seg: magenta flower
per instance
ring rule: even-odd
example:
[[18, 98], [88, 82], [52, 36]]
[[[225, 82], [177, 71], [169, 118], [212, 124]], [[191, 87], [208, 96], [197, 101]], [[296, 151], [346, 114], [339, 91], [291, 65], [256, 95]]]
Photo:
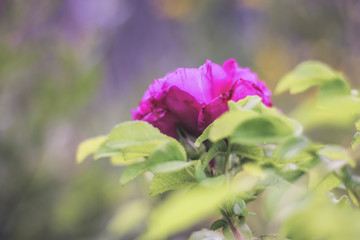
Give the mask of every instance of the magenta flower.
[[257, 95], [261, 97], [264, 104], [270, 107], [273, 106], [270, 99], [271, 93], [264, 82], [258, 80], [258, 76], [247, 68], [240, 68], [235, 59], [229, 59], [221, 66], [208, 60], [199, 69], [191, 68], [180, 68], [171, 73], [168, 73], [164, 78], [156, 79], [145, 93], [137, 109], [132, 110], [133, 119], [147, 121], [166, 135], [176, 138], [176, 126], [182, 127], [185, 131], [194, 136], [199, 136], [206, 127], [222, 114], [228, 110], [227, 102], [230, 100], [237, 101], [251, 95]]

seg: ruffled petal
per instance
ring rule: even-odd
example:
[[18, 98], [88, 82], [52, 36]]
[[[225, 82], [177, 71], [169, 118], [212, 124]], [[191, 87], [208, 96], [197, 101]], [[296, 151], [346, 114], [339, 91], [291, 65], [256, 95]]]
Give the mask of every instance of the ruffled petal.
[[199, 114], [198, 119], [198, 128], [201, 132], [217, 118], [228, 110], [228, 104], [229, 98], [230, 96], [224, 93], [212, 101], [210, 104], [203, 106]]
[[193, 96], [175, 86], [169, 87], [169, 89], [165, 98], [165, 103], [167, 107], [169, 112], [170, 112], [179, 119], [179, 123], [180, 123], [182, 127], [190, 133], [198, 134], [197, 124], [198, 116], [199, 112], [202, 107], [202, 104], [198, 102]]

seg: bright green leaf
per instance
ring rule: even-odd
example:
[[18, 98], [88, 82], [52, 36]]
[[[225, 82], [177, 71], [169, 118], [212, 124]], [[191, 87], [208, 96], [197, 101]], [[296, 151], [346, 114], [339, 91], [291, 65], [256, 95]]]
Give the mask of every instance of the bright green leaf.
[[130, 180], [131, 181], [137, 177], [144, 173], [148, 170], [148, 167], [147, 162], [139, 162], [141, 163], [136, 163], [131, 165], [125, 169], [121, 176], [120, 180], [120, 184], [123, 185], [127, 184]]
[[217, 119], [210, 125], [209, 138], [212, 142], [216, 142], [220, 140], [228, 137], [232, 135], [238, 125], [248, 119], [250, 119], [258, 115], [258, 114], [249, 110], [240, 110], [236, 111], [228, 112], [224, 114]]
[[142, 239], [163, 239], [196, 223], [210, 216], [216, 212], [219, 205], [227, 199], [231, 193], [226, 187], [214, 190], [214, 189], [209, 190], [202, 188], [196, 188], [186, 193], [180, 192], [174, 193], [153, 211], [150, 218], [148, 231], [142, 236]]
[[83, 141], [79, 146], [77, 152], [76, 159], [78, 163], [80, 163], [84, 161], [86, 157], [87, 157], [92, 154], [94, 154], [107, 138], [107, 136], [100, 136], [98, 137], [93, 138]]
[[171, 161], [186, 161], [186, 154], [184, 149], [179, 143], [174, 140], [174, 141], [169, 142], [159, 147], [154, 151], [152, 153], [149, 157], [149, 162], [151, 162], [151, 164], [155, 164], [160, 163]]
[[360, 233], [360, 226], [359, 222], [360, 216], [360, 211], [357, 209], [344, 208], [330, 202], [327, 197], [317, 197], [306, 200], [307, 201], [297, 205], [297, 208], [285, 222], [282, 227], [281, 232], [280, 230], [281, 235], [280, 239], [284, 239], [286, 236], [293, 240], [314, 239], [339, 240], [339, 239], [354, 240], [359, 239]]
[[335, 79], [332, 81], [324, 83], [321, 88], [319, 92], [318, 97], [320, 99], [327, 99], [330, 97], [345, 95], [349, 95], [351, 94], [351, 90], [349, 85], [346, 81], [344, 76], [343, 78], [340, 74], [339, 77]]
[[154, 165], [153, 164], [150, 168], [150, 171], [156, 174], [157, 173], [166, 173], [178, 171], [186, 168], [194, 164], [195, 163], [194, 161], [190, 162], [178, 161], [168, 161], [170, 162], [165, 162]]
[[360, 115], [360, 99], [356, 97], [352, 96], [335, 96], [322, 101], [310, 101], [306, 102], [295, 110], [291, 115], [296, 119], [303, 125], [305, 129], [310, 129], [315, 127], [334, 126], [342, 127], [346, 127], [353, 123], [356, 118]]
[[200, 147], [201, 143], [205, 141], [206, 140], [208, 140], [208, 136], [209, 136], [210, 129], [212, 125], [210, 124], [202, 133], [196, 140], [194, 144], [195, 147]]
[[349, 197], [345, 195], [341, 196], [341, 198], [337, 200], [336, 198], [335, 201], [336, 205], [337, 205], [341, 207], [351, 209], [351, 205]]
[[356, 121], [355, 126], [358, 131], [360, 131], [360, 119]]
[[353, 139], [351, 145], [352, 149], [355, 149], [360, 143], [360, 132], [356, 132], [354, 136], [353, 135]]
[[319, 154], [324, 156], [331, 160], [342, 161], [343, 161], [347, 162], [350, 166], [354, 167], [356, 163], [355, 161], [347, 151], [347, 150], [339, 146], [333, 145], [325, 145], [324, 148], [317, 152], [319, 153]]
[[197, 183], [197, 181], [194, 175], [194, 170], [190, 168], [188, 169], [183, 169], [179, 171], [176, 172], [164, 173], [155, 174], [155, 175], [150, 185], [150, 195], [153, 197], [164, 192], [171, 190], [189, 187]]
[[[126, 169], [125, 170], [122, 175], [120, 181], [123, 185], [134, 179], [147, 171], [151, 171], [155, 173], [171, 172], [180, 170], [194, 164], [194, 162], [186, 162], [186, 156], [184, 152], [182, 147], [174, 141], [170, 141], [155, 149], [148, 159], [142, 162], [133, 164]], [[124, 153], [127, 154], [137, 154], [135, 153]], [[120, 155], [116, 155], [112, 158], [119, 156]], [[123, 163], [125, 159], [121, 159]]]
[[[159, 130], [148, 123], [143, 121], [133, 121], [131, 122], [125, 122], [116, 126], [110, 133], [108, 138], [99, 148], [94, 155], [95, 159], [106, 157], [111, 157], [112, 163], [120, 165], [124, 165], [127, 162], [132, 162], [147, 157], [153, 153], [153, 151], [165, 145], [164, 151], [166, 151], [160, 159], [171, 158], [166, 161], [173, 160], [175, 155], [178, 160], [184, 160], [186, 155], [185, 151], [181, 144], [174, 139], [162, 134]], [[161, 154], [159, 149], [158, 154], [159, 156]]]
[[231, 137], [231, 142], [234, 143], [246, 144], [261, 143], [271, 143], [278, 142], [294, 134], [294, 131], [290, 123], [283, 118], [272, 116], [260, 116], [256, 117], [253, 117], [243, 121], [236, 127]]
[[[327, 83], [334, 81], [340, 81], [337, 79], [342, 79], [342, 76], [323, 63], [314, 61], [307, 61], [300, 64], [292, 71], [283, 77], [280, 81], [275, 91], [277, 93], [281, 93], [285, 91], [289, 90], [291, 94], [294, 94], [302, 92], [312, 87], [317, 86], [321, 86]], [[345, 86], [346, 82], [343, 81]]]

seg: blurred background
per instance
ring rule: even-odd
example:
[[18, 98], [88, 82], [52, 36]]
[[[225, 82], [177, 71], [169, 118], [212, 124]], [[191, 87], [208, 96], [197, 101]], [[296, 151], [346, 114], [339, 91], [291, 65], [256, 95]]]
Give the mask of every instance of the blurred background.
[[[124, 168], [111, 166], [108, 161], [86, 161], [79, 166], [75, 161], [76, 148], [81, 141], [87, 138], [108, 133], [115, 124], [131, 119], [130, 109], [136, 107], [148, 85], [154, 80], [179, 67], [198, 67], [208, 59], [221, 64], [228, 58], [236, 58], [241, 66], [250, 67], [273, 91], [278, 80], [301, 61], [311, 59], [319, 60], [346, 74], [353, 87], [359, 88], [360, 62], [360, 2], [355, 0], [221, 0], [60, 0], [56, 1], [40, 0], [0, 0], [0, 239], [110, 239], [133, 239], [147, 227], [144, 219], [159, 199], [151, 199], [149, 195], [145, 178], [123, 187], [118, 184], [119, 177]], [[290, 112], [305, 95], [294, 96], [285, 95], [273, 96], [273, 102], [286, 113]], [[332, 137], [324, 131], [309, 134], [320, 140], [337, 143], [349, 143], [354, 130], [349, 128], [343, 138]], [[191, 230], [170, 238], [175, 239], [187, 239]], [[209, 227], [209, 221], [193, 228], [199, 231], [202, 226]]]

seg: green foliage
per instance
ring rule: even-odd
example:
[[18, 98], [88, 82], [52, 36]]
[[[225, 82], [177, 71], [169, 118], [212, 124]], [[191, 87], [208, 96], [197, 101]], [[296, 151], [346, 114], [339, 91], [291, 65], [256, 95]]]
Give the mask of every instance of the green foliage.
[[357, 131], [353, 137], [352, 144], [351, 142], [351, 146], [354, 150], [360, 143], [360, 118], [355, 124], [356, 129]]
[[185, 193], [179, 192], [171, 195], [159, 206], [154, 210], [150, 218], [148, 231], [145, 234], [142, 239], [162, 239], [176, 232], [184, 229], [199, 221], [204, 219], [216, 213], [218, 206], [226, 200], [231, 193], [228, 188], [223, 187], [221, 188], [213, 189], [195, 188], [190, 191]]
[[196, 141], [196, 145], [208, 139], [210, 139], [213, 143], [225, 138], [230, 138], [233, 143], [249, 144], [256, 143], [267, 143], [278, 142], [290, 136], [295, 136], [300, 134], [302, 130], [300, 125], [296, 121], [287, 118], [274, 109], [270, 109], [261, 103], [258, 96], [250, 96], [248, 97], [237, 102], [237, 103], [229, 101], [229, 112], [224, 114], [213, 122]]
[[165, 135], [160, 133], [160, 131], [149, 124], [149, 123], [141, 121], [135, 121], [133, 122], [127, 122], [117, 125], [109, 134], [107, 139], [101, 147], [98, 150], [95, 154], [95, 158], [107, 157], [108, 156], [118, 155], [121, 160], [121, 157], [123, 161], [132, 161], [137, 160], [140, 158], [149, 156], [156, 148], [170, 141], [173, 141], [177, 143], [179, 148], [181, 149], [185, 155], [185, 151], [181, 145], [174, 140], [170, 138]]
[[[316, 86], [320, 88], [314, 101], [307, 102], [294, 111], [295, 119], [288, 117], [276, 109], [265, 106], [259, 96], [249, 96], [237, 102], [229, 101], [229, 110], [209, 125], [196, 141], [186, 133], [178, 141], [163, 134], [146, 122], [139, 121], [122, 123], [115, 127], [107, 137], [101, 137], [87, 140], [80, 145], [77, 157], [78, 163], [93, 153], [95, 159], [106, 157], [110, 157], [113, 164], [128, 164], [119, 181], [123, 185], [146, 172], [151, 172], [153, 176], [149, 188], [151, 198], [172, 190], [166, 197], [156, 198], [160, 201], [148, 219], [148, 227], [140, 239], [164, 239], [220, 212], [222, 217], [211, 225], [209, 230], [205, 229], [191, 234], [190, 239], [252, 239], [253, 233], [245, 220], [256, 213], [251, 212], [249, 202], [258, 201], [263, 204], [265, 214], [279, 222], [281, 226], [279, 234], [268, 234], [260, 236], [261, 239], [349, 239], [353, 239], [351, 234], [359, 234], [356, 221], [360, 214], [358, 210], [350, 212], [354, 206], [359, 206], [360, 194], [360, 182], [351, 169], [356, 166], [356, 154], [344, 146], [314, 143], [302, 133], [303, 127], [297, 120], [303, 123], [306, 128], [327, 123], [341, 125], [360, 117], [360, 98], [351, 94], [350, 88], [343, 75], [318, 62], [311, 61], [301, 64], [281, 80], [276, 91], [280, 93], [288, 90], [292, 93], [299, 93]], [[124, 234], [145, 218], [143, 213], [131, 205], [135, 210], [128, 223], [119, 227], [119, 236]], [[357, 130], [352, 145], [353, 150], [360, 142], [360, 121], [355, 124]], [[125, 210], [116, 219], [124, 220], [130, 211]], [[264, 200], [257, 197], [265, 193]]]
[[319, 239], [336, 240], [340, 239], [355, 240], [360, 236], [360, 228], [359, 221], [360, 213], [358, 209], [345, 208], [338, 205], [335, 205], [328, 200], [316, 197], [312, 197], [301, 204], [286, 221], [283, 226], [281, 231], [283, 236], [289, 236], [289, 238], [294, 240], [311, 239]]
[[329, 94], [338, 93], [342, 94], [350, 93], [350, 88], [348, 84], [342, 75], [342, 74], [336, 72], [326, 65], [320, 62], [312, 61], [308, 61], [300, 64], [291, 72], [285, 75], [280, 81], [275, 91], [277, 93], [281, 93], [285, 91], [289, 90], [291, 94], [294, 94], [302, 92], [312, 87], [317, 86], [323, 86], [324, 94]]
[[301, 93], [311, 87], [317, 86], [321, 87], [315, 100], [306, 101], [292, 113], [292, 116], [300, 122], [301, 122], [305, 129], [310, 129], [319, 126], [329, 126], [346, 127], [357, 118], [360, 117], [360, 100], [358, 96], [351, 93], [351, 89], [344, 76], [340, 73], [333, 71], [329, 67], [322, 63], [312, 61], [308, 61], [301, 64], [283, 78], [280, 81], [275, 92], [280, 93], [289, 90], [291, 94]]
[[194, 171], [193, 167], [188, 169], [183, 169], [179, 171], [176, 171], [168, 173], [161, 173], [155, 174], [155, 175], [150, 185], [150, 195], [154, 197], [155, 196], [161, 193], [171, 190], [183, 188], [188, 187], [190, 187], [197, 183], [196, 179], [194, 175]]
[[240, 144], [232, 144], [230, 150], [230, 152], [239, 156], [239, 157], [243, 157], [247, 158], [261, 161], [264, 160], [265, 157], [263, 151], [261, 147], [255, 144], [250, 144], [252, 145], [246, 144], [248, 145]]

